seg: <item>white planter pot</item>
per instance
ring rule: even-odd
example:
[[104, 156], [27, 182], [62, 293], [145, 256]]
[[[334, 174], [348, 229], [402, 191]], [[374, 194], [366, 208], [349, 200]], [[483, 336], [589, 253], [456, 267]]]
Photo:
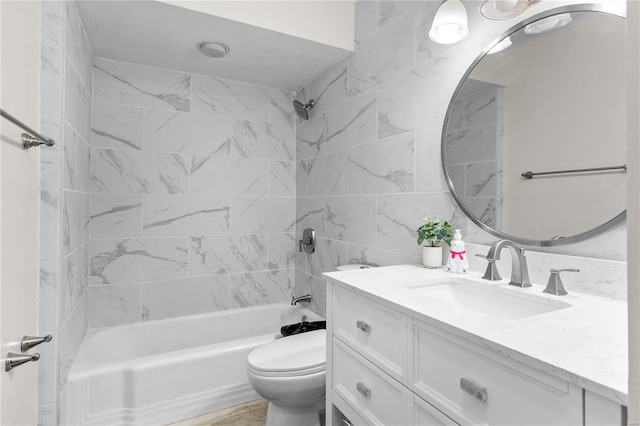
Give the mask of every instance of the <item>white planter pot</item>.
[[442, 266], [442, 247], [423, 247], [423, 265], [428, 268], [436, 268]]

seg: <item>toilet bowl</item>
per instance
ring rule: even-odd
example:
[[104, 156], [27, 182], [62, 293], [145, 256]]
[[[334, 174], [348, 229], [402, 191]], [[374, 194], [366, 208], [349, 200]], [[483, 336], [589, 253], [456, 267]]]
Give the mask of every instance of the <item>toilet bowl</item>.
[[323, 329], [281, 338], [257, 348], [250, 353], [247, 360], [247, 373], [250, 384], [257, 393], [269, 402], [266, 422], [266, 426], [320, 426], [319, 412], [324, 408], [325, 395], [326, 343], [326, 330]]

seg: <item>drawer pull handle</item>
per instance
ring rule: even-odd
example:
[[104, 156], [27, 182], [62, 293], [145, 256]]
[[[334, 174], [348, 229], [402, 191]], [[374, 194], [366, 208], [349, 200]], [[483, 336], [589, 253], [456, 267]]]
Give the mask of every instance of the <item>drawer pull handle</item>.
[[371, 389], [362, 383], [360, 382], [358, 382], [356, 386], [357, 391], [363, 395], [364, 397], [369, 398], [371, 395]]
[[486, 401], [488, 397], [487, 389], [480, 384], [472, 379], [468, 378], [460, 378], [460, 388], [466, 393], [472, 397], [481, 401]]
[[370, 325], [365, 322], [361, 320], [357, 320], [356, 324], [357, 328], [366, 333], [368, 333], [369, 332], [371, 328]]

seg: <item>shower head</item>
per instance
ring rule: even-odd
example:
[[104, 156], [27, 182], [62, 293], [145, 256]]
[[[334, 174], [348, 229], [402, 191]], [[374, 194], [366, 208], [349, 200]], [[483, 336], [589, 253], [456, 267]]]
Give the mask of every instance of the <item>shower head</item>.
[[297, 100], [293, 100], [293, 104], [296, 112], [299, 117], [305, 120], [309, 119], [309, 115], [308, 110], [312, 108], [315, 104], [314, 100], [310, 100], [307, 104], [303, 104]]

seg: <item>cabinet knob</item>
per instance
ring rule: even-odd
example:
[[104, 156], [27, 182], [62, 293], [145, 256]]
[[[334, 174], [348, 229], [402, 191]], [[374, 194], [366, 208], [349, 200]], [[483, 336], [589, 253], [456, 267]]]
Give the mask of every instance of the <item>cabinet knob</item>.
[[470, 378], [465, 377], [460, 379], [460, 388], [466, 393], [472, 397], [481, 401], [486, 401], [488, 397], [487, 389], [474, 380]]
[[357, 391], [365, 397], [368, 398], [371, 396], [371, 389], [362, 383], [360, 382], [358, 382], [356, 386]]
[[370, 325], [365, 322], [361, 320], [357, 320], [356, 324], [357, 328], [366, 333], [368, 333], [369, 332], [371, 328]]

